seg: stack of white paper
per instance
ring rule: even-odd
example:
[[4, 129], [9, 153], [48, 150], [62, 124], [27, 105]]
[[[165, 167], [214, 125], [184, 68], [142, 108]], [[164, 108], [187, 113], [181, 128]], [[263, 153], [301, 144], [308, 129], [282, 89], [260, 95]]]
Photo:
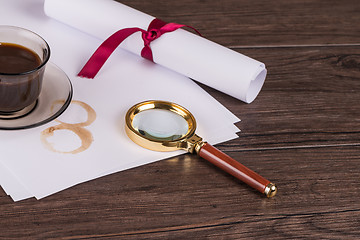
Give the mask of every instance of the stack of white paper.
[[[144, 59], [124, 50], [118, 49], [94, 80], [84, 79], [76, 76], [78, 72], [94, 50], [101, 44], [100, 40], [52, 19], [45, 15], [43, 10], [44, 0], [30, 0], [26, 1], [18, 0], [0, 0], [0, 24], [24, 27], [37, 33], [47, 40], [51, 48], [51, 61], [64, 70], [71, 79], [74, 90], [73, 102], [59, 119], [33, 129], [11, 131], [5, 130], [0, 130], [0, 183], [5, 192], [16, 201], [31, 197], [42, 198], [77, 184], [108, 174], [153, 162], [183, 153], [182, 151], [163, 153], [147, 150], [140, 147], [127, 138], [124, 128], [124, 116], [129, 107], [141, 101], [153, 99], [172, 101], [184, 106], [192, 112], [197, 120], [198, 127], [197, 133], [210, 143], [215, 144], [236, 138], [238, 130], [233, 124], [240, 120], [187, 77]], [[78, 135], [65, 129], [56, 131], [54, 136], [48, 138], [54, 149], [49, 149], [42, 140], [44, 131], [61, 123], [74, 124], [86, 122], [88, 114], [79, 103], [85, 103], [96, 112], [96, 117], [92, 123], [83, 127], [92, 135], [93, 140], [87, 149], [78, 153], [62, 153], [78, 148], [81, 143]]]

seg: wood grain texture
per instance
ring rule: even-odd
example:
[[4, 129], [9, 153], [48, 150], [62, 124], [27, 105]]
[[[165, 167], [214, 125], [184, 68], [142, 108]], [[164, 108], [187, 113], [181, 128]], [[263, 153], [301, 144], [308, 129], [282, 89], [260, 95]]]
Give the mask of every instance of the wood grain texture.
[[[242, 121], [238, 126], [243, 130], [240, 136], [240, 143], [242, 148], [251, 149], [264, 149], [282, 147], [302, 147], [344, 145], [360, 145], [360, 73], [360, 47], [307, 47], [285, 48], [241, 49], [241, 52], [267, 63], [268, 76], [260, 95], [252, 104], [240, 104], [230, 100], [227, 96], [219, 94], [215, 97], [232, 111], [237, 112]], [[211, 92], [215, 92], [213, 89], [205, 88]]]
[[137, 0], [118, 0], [123, 3], [169, 22], [174, 21], [196, 27], [205, 37], [228, 47], [271, 46], [282, 46], [344, 44], [360, 44], [360, 33], [359, 29], [360, 15], [360, 4], [355, 0], [331, 1], [319, 0], [270, 1], [262, 0], [258, 1], [240, 0], [233, 0], [217, 1], [205, 0], [197, 1], [193, 0], [179, 1], [172, 0], [168, 1], [164, 0], [149, 1]]
[[239, 138], [216, 146], [233, 158], [277, 184], [279, 189], [275, 198], [269, 199], [195, 155], [188, 154], [118, 173], [79, 185], [38, 201], [32, 198], [15, 204], [4, 192], [0, 191], [0, 239], [262, 239], [357, 239], [360, 235], [360, 56], [360, 5], [356, 0], [334, 1], [296, 0], [265, 1], [231, 0], [217, 1], [203, 0], [163, 1], [124, 0], [123, 3], [162, 19], [194, 26], [206, 37], [267, 64], [268, 74], [265, 84], [257, 99], [252, 104], [246, 104], [206, 86], [201, 86], [243, 120], [238, 125], [242, 130]]

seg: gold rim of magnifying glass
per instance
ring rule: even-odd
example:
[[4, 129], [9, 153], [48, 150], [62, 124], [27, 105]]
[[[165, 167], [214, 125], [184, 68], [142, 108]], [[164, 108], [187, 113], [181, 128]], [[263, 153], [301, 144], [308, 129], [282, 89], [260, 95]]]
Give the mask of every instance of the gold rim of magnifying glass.
[[[196, 121], [194, 117], [188, 110], [181, 106], [177, 104], [171, 102], [156, 100], [152, 100], [139, 103], [131, 107], [128, 111], [125, 117], [126, 124], [125, 125], [126, 132], [128, 136], [132, 141], [145, 148], [156, 151], [173, 151], [181, 149], [186, 149], [187, 151], [188, 145], [187, 140], [194, 136], [196, 128]], [[178, 139], [168, 141], [151, 139], [146, 137], [142, 135], [132, 126], [132, 122], [135, 116], [139, 113], [151, 109], [159, 109], [168, 110], [173, 112], [181, 116], [185, 119], [188, 124], [188, 130], [186, 134], [182, 137]]]

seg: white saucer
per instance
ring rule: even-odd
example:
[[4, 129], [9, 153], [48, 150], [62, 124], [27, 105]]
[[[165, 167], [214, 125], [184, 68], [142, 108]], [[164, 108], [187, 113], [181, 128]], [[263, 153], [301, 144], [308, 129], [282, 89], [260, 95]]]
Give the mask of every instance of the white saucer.
[[[26, 129], [40, 126], [53, 120], [61, 115], [66, 109], [69, 105], [71, 101], [73, 93], [73, 90], [71, 82], [67, 75], [58, 67], [54, 63], [49, 62], [46, 67], [44, 75], [43, 83], [41, 92], [36, 105], [32, 111], [22, 117], [10, 119], [3, 118], [3, 120], [0, 115], [0, 130], [13, 130]], [[53, 104], [60, 102], [62, 104]]]

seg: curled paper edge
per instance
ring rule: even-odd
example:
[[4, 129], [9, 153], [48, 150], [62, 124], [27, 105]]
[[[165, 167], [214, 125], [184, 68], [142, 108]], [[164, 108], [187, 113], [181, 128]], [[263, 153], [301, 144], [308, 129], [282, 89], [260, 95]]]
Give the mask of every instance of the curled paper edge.
[[266, 78], [267, 74], [267, 70], [264, 65], [261, 65], [259, 68], [258, 72], [254, 74], [254, 76], [253, 80], [250, 81], [249, 87], [246, 94], [245, 101], [246, 103], [250, 103], [254, 101], [258, 95], [261, 90]]

